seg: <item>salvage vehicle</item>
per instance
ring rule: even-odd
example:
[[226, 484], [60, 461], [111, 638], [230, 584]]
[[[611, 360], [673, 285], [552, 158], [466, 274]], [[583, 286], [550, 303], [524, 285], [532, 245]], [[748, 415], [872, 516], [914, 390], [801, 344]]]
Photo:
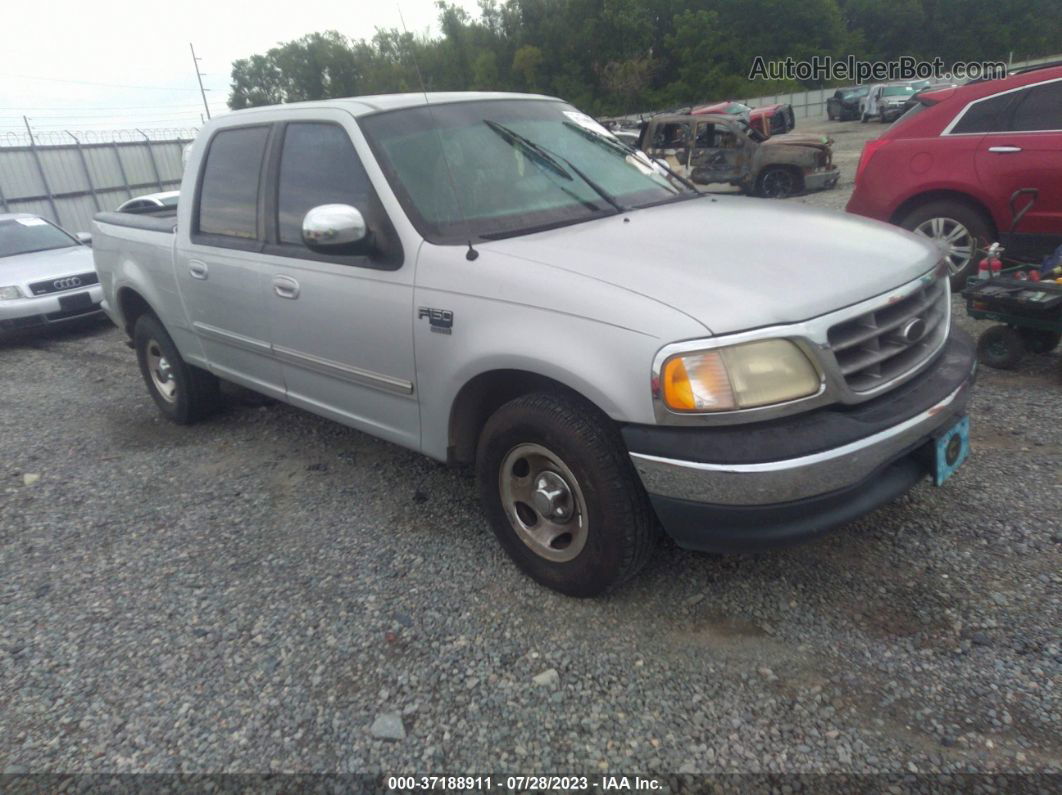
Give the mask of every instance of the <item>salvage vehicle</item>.
[[872, 118], [878, 118], [880, 122], [887, 123], [896, 120], [904, 111], [905, 102], [915, 93], [915, 89], [909, 82], [900, 84], [878, 84], [871, 86], [868, 92], [860, 101], [860, 120], [865, 123]]
[[869, 93], [870, 86], [865, 84], [860, 86], [839, 89], [835, 91], [834, 95], [828, 98], [826, 103], [828, 119], [842, 121], [860, 119], [860, 100]]
[[723, 183], [739, 187], [746, 193], [768, 198], [784, 198], [802, 192], [835, 187], [840, 173], [832, 161], [832, 140], [825, 136], [790, 134], [767, 138], [738, 117], [727, 115], [683, 115], [665, 114], [652, 117], [643, 127], [638, 146], [652, 157], [665, 161], [670, 169], [700, 185]]
[[941, 484], [963, 460], [968, 446], [965, 412], [973, 371], [973, 342], [952, 327], [946, 269], [929, 241], [883, 224], [810, 207], [706, 194], [621, 144], [596, 122], [559, 99], [521, 94], [419, 93], [310, 102], [235, 111], [205, 123], [188, 160], [176, 222], [133, 214], [97, 214], [94, 247], [109, 316], [131, 337], [144, 382], [160, 412], [179, 424], [193, 422], [216, 406], [220, 377], [448, 463], [474, 465], [484, 512], [500, 543], [519, 567], [538, 582], [572, 596], [591, 596], [630, 579], [649, 559], [660, 525], [685, 547], [708, 550], [754, 549], [810, 537], [888, 502], [931, 474]]
[[0, 214], [0, 330], [12, 330], [45, 326], [82, 318], [101, 312], [102, 291], [98, 284], [90, 246], [91, 238], [87, 233], [72, 235], [43, 218], [30, 213]]
[[[1044, 257], [1062, 243], [1062, 67], [1056, 65], [1040, 69], [1030, 69], [1001, 79], [981, 81], [922, 93], [918, 104], [880, 137], [865, 143], [856, 173], [855, 188], [847, 206], [848, 212], [893, 223], [933, 239], [946, 254], [955, 290], [962, 287], [976, 269], [980, 251], [994, 240], [1003, 243], [1010, 255], [1018, 259]], [[1013, 220], [1030, 204], [1016, 229]]]
[[795, 115], [790, 104], [773, 104], [756, 108], [732, 100], [694, 107], [688, 112], [692, 115], [725, 114], [738, 116], [746, 120], [751, 127], [759, 131], [765, 138], [774, 135], [779, 135], [791, 132], [795, 127]]

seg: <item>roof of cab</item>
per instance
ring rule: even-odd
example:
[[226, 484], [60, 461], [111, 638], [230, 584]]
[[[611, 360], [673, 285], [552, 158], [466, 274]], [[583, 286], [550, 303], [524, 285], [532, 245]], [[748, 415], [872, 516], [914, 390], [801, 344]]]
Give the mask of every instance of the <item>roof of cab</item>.
[[503, 92], [417, 92], [415, 93], [387, 94], [282, 104], [243, 109], [233, 112], [241, 115], [264, 111], [293, 109], [342, 108], [357, 116], [361, 116], [378, 112], [433, 105], [472, 101], [493, 100], [558, 100], [554, 97], [536, 94]]

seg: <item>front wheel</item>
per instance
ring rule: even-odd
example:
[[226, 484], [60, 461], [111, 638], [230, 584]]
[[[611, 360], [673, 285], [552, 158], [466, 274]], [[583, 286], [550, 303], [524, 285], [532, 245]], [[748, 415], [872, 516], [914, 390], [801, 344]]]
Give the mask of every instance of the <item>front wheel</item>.
[[647, 497], [616, 428], [592, 406], [575, 397], [538, 392], [515, 399], [499, 408], [484, 426], [477, 449], [476, 472], [482, 502], [497, 539], [518, 567], [539, 583], [569, 596], [593, 597], [628, 580], [644, 566], [651, 554], [658, 530]]
[[761, 173], [757, 181], [757, 194], [762, 197], [779, 199], [788, 197], [797, 194], [801, 187], [801, 179], [793, 169], [780, 166], [773, 166], [766, 169]]
[[178, 424], [189, 424], [208, 415], [218, 405], [220, 392], [218, 379], [209, 373], [186, 363], [180, 355], [173, 341], [159, 320], [154, 315], [144, 314], [136, 321], [133, 337], [139, 367], [150, 394], [161, 412], [169, 419]]

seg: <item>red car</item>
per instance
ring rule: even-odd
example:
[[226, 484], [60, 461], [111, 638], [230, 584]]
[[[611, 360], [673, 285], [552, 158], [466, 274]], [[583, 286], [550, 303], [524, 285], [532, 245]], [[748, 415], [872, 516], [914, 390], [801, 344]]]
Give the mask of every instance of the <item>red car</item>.
[[865, 143], [857, 169], [854, 192], [846, 208], [850, 212], [896, 224], [939, 241], [949, 260], [953, 287], [961, 287], [976, 268], [980, 248], [999, 239], [1012, 256], [1039, 258], [1062, 243], [1062, 65], [1031, 68], [1004, 78], [923, 93], [918, 103], [879, 138]]
[[727, 101], [695, 107], [690, 111], [691, 115], [714, 114], [728, 114], [745, 116], [751, 126], [760, 131], [766, 137], [790, 132], [795, 126], [795, 117], [791, 106], [787, 104], [776, 104], [760, 107], [755, 109], [736, 101]]

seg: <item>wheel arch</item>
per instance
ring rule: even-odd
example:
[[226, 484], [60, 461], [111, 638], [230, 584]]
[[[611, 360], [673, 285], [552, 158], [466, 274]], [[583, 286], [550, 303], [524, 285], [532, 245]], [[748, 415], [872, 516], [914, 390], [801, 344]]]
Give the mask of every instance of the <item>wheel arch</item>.
[[939, 201], [952, 201], [962, 204], [979, 213], [988, 221], [994, 234], [998, 237], [999, 231], [997, 222], [989, 208], [979, 199], [967, 193], [960, 191], [948, 189], [935, 189], [917, 194], [906, 199], [898, 205], [889, 218], [890, 222], [896, 225], [901, 225], [904, 218], [924, 205]]
[[146, 314], [151, 314], [159, 318], [158, 312], [142, 294], [134, 288], [129, 286], [122, 286], [117, 292], [117, 308], [123, 322], [123, 329], [131, 339], [137, 319]]
[[450, 407], [447, 458], [450, 463], [470, 464], [474, 462], [479, 435], [485, 423], [496, 410], [506, 403], [521, 396], [537, 392], [547, 392], [575, 397], [588, 404], [607, 419], [607, 413], [595, 402], [579, 391], [554, 378], [524, 369], [493, 369], [478, 374], [466, 382], [457, 393]]

